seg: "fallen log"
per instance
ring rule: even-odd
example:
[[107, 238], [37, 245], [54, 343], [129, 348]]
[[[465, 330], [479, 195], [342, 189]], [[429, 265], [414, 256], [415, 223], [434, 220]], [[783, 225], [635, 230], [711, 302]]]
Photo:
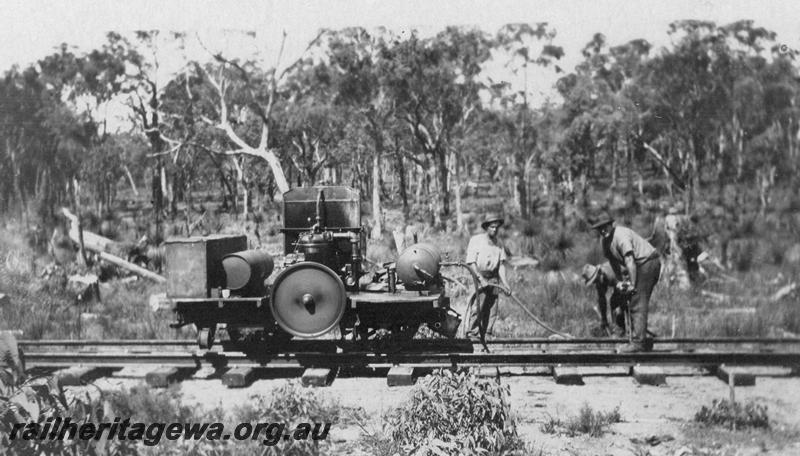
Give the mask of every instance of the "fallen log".
[[[110, 239], [89, 231], [83, 230], [83, 242], [84, 248], [94, 252], [106, 251], [106, 252], [110, 251], [112, 247], [116, 246], [116, 242]], [[66, 208], [62, 208], [62, 214], [69, 220], [70, 224], [68, 235], [71, 239], [77, 243], [80, 243], [81, 234], [79, 230], [79, 224], [78, 217]]]
[[80, 230], [77, 216], [73, 214], [66, 208], [62, 208], [63, 215], [70, 221], [69, 236], [74, 242], [80, 244], [82, 235], [84, 248], [99, 255], [102, 260], [129, 271], [137, 275], [154, 281], [158, 283], [165, 283], [167, 278], [125, 260], [108, 252], [109, 248], [116, 245], [116, 242], [100, 235], [84, 230]]
[[129, 262], [106, 252], [96, 252], [101, 259], [131, 272], [142, 277], [152, 280], [158, 283], [165, 283], [166, 279], [165, 277]]

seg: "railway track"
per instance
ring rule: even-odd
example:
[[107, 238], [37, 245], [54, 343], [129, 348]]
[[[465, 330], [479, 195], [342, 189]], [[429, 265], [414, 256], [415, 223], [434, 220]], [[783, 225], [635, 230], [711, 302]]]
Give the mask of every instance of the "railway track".
[[[58, 346], [82, 346], [89, 347], [112, 346], [194, 346], [198, 343], [193, 339], [146, 339], [142, 340], [122, 339], [88, 340], [61, 339], [41, 340], [28, 340], [22, 339], [17, 341], [20, 346], [31, 347]], [[724, 337], [691, 337], [687, 338], [662, 338], [653, 340], [655, 345], [674, 344], [740, 345], [745, 344], [774, 345], [783, 346], [800, 345], [800, 338]], [[566, 346], [583, 345], [613, 345], [627, 342], [626, 338], [609, 338], [577, 338], [569, 339], [547, 338], [502, 338], [487, 340], [487, 345], [562, 345]], [[472, 343], [464, 339], [452, 341], [445, 339], [415, 339], [404, 343], [408, 345], [412, 345], [428, 347], [438, 345]], [[313, 344], [327, 343], [339, 346], [345, 346], [356, 345], [350, 341], [328, 340], [301, 340], [291, 342], [296, 346], [301, 347]]]
[[[152, 386], [161, 386], [185, 378], [202, 367], [222, 372], [223, 383], [229, 386], [244, 386], [265, 372], [285, 372], [292, 377], [302, 370], [304, 383], [321, 385], [330, 382], [338, 371], [361, 372], [386, 371], [389, 384], [409, 384], [421, 373], [437, 368], [471, 367], [475, 368], [504, 367], [551, 372], [557, 382], [566, 378], [570, 383], [580, 383], [581, 369], [592, 367], [627, 367], [637, 380], [664, 382], [659, 369], [679, 366], [705, 369], [729, 380], [734, 370], [740, 381], [754, 382], [754, 374], [749, 374], [741, 368], [756, 366], [774, 366], [792, 369], [793, 374], [800, 371], [800, 338], [683, 338], [655, 340], [653, 352], [618, 354], [613, 348], [626, 340], [589, 338], [565, 340], [538, 338], [522, 339], [498, 339], [487, 342], [491, 352], [484, 353], [481, 346], [466, 340], [415, 340], [389, 344], [383, 350], [379, 344], [366, 349], [363, 345], [335, 340], [310, 340], [293, 342], [291, 351], [268, 353], [256, 346], [241, 351], [195, 350], [196, 342], [192, 340], [116, 340], [94, 341], [60, 340], [21, 340], [27, 369], [54, 371], [69, 382], [81, 383], [87, 378], [134, 366], [150, 369], [145, 377]], [[650, 374], [637, 376], [637, 371]]]

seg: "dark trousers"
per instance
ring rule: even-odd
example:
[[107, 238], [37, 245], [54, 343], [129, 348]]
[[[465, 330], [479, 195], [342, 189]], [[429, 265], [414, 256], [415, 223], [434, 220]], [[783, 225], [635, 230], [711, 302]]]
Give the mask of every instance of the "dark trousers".
[[615, 289], [611, 294], [609, 303], [616, 327], [617, 327], [616, 334], [621, 337], [625, 337], [626, 331], [626, 322], [625, 313], [628, 312], [628, 303], [629, 295], [621, 292]]
[[472, 311], [470, 317], [470, 328], [467, 334], [469, 338], [479, 336], [482, 338], [487, 334], [492, 334], [494, 324], [497, 318], [497, 310], [498, 290], [493, 287], [487, 287], [482, 289], [475, 297], [475, 301], [472, 307]]
[[637, 265], [637, 282], [635, 285], [635, 294], [632, 296], [629, 307], [631, 316], [633, 340], [636, 342], [643, 342], [647, 334], [647, 325], [649, 305], [653, 289], [658, 281], [660, 276], [661, 264], [659, 258], [653, 258]]

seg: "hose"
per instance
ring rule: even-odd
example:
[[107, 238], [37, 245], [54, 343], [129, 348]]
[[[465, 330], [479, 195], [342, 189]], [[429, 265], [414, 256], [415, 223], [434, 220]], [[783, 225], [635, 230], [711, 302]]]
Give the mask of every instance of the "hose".
[[[534, 322], [547, 331], [555, 335], [568, 339], [575, 338], [571, 335], [554, 329], [548, 325], [535, 315], [515, 296], [509, 293], [509, 290], [499, 285], [493, 284], [487, 284], [487, 287], [493, 287], [497, 288], [510, 297]], [[464, 263], [458, 261], [456, 262], [442, 262], [441, 266], [457, 266], [465, 268], [469, 272], [473, 279], [475, 286], [475, 291], [470, 297], [466, 311], [466, 316], [470, 317], [478, 295], [482, 292], [479, 286], [480, 280], [473, 270]], [[465, 324], [463, 333], [465, 336], [468, 330]]]
[[571, 339], [575, 336], [557, 330], [551, 327], [530, 311], [517, 297], [512, 294], [505, 288], [499, 285], [493, 284], [488, 284], [487, 287], [495, 287], [502, 291], [508, 296], [537, 324], [544, 329], [552, 334], [557, 335], [566, 339]]

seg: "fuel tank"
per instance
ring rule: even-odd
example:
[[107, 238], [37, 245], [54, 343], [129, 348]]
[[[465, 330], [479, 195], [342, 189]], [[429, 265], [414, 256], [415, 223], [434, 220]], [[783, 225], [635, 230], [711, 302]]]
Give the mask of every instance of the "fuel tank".
[[438, 276], [440, 268], [441, 254], [438, 248], [431, 244], [425, 243], [419, 243], [411, 246], [402, 252], [396, 263], [397, 278], [404, 283], [409, 284], [423, 284], [431, 281]]
[[274, 261], [271, 255], [265, 251], [256, 249], [241, 251], [226, 255], [222, 260], [222, 265], [225, 272], [226, 280], [226, 287], [240, 296], [263, 296], [266, 292], [266, 288], [264, 284], [265, 279], [272, 273], [274, 266]]

